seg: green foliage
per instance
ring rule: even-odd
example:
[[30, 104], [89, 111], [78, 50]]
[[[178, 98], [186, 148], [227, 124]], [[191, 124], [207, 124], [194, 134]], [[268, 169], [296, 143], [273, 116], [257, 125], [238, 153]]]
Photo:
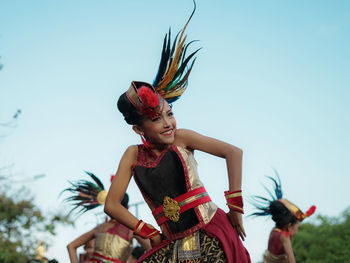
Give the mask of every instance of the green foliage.
[[[39, 239], [49, 242], [51, 237], [56, 234], [55, 231], [55, 226], [59, 223], [71, 223], [67, 217], [57, 214], [43, 213], [34, 203], [33, 199], [29, 195], [28, 190], [20, 189], [11, 194], [12, 191], [8, 188], [3, 188], [0, 192], [0, 263], [24, 263], [28, 259], [35, 255], [35, 251], [40, 241]], [[48, 245], [46, 242], [46, 248]]]
[[328, 217], [324, 216], [317, 216], [318, 224], [304, 223], [301, 225], [298, 233], [293, 240], [293, 246], [296, 258], [296, 262], [311, 263], [346, 263], [350, 263], [350, 208], [345, 211], [342, 214], [339, 218]]

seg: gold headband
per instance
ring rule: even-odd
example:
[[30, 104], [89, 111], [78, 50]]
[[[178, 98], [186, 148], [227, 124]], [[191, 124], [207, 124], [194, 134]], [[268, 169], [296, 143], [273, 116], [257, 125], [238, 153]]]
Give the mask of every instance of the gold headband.
[[308, 216], [302, 212], [297, 206], [289, 201], [290, 200], [284, 199], [278, 199], [278, 201], [282, 203], [300, 222]]

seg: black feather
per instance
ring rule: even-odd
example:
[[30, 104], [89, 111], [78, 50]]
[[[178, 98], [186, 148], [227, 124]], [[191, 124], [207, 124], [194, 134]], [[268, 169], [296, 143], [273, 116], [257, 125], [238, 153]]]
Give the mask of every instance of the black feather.
[[272, 192], [264, 185], [262, 185], [265, 190], [270, 198], [255, 195], [251, 196], [250, 200], [249, 201], [258, 211], [252, 213], [248, 216], [264, 216], [271, 215], [270, 208], [269, 209], [271, 202], [272, 202], [283, 198], [283, 194], [282, 190], [281, 181], [278, 172], [274, 169], [275, 174], [275, 178], [271, 176], [264, 176], [271, 180], [273, 184], [273, 192]]
[[78, 218], [82, 214], [101, 205], [97, 201], [97, 196], [100, 191], [104, 190], [104, 186], [97, 176], [90, 172], [85, 171], [85, 173], [91, 177], [94, 182], [92, 182], [85, 180], [79, 180], [75, 182], [68, 181], [71, 186], [63, 190], [59, 195], [60, 195], [67, 191], [71, 193], [71, 196], [67, 197], [63, 201], [71, 204], [72, 208], [69, 212], [69, 214], [75, 212]]

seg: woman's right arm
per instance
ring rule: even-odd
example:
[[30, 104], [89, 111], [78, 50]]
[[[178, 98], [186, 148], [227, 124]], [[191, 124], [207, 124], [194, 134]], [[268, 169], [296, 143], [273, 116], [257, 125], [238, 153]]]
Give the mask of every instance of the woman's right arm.
[[112, 218], [116, 219], [120, 223], [124, 225], [133, 230], [137, 224], [139, 220], [128, 211], [125, 207], [120, 204], [124, 196], [132, 175], [132, 166], [136, 161], [138, 151], [137, 146], [130, 146], [125, 152], [121, 159], [116, 175], [113, 180], [107, 196], [104, 208], [104, 212]]
[[[130, 146], [125, 152], [121, 159], [118, 169], [108, 193], [105, 204], [104, 211], [107, 214], [112, 218], [116, 219], [120, 223], [126, 226], [132, 230], [134, 230], [140, 219], [138, 219], [123, 206], [122, 207], [121, 202], [124, 196], [132, 175], [132, 165], [136, 163], [138, 150], [137, 146]], [[150, 240], [152, 246], [158, 245], [161, 241], [161, 237], [158, 233], [157, 235], [153, 236]]]
[[95, 228], [90, 231], [82, 235], [67, 245], [67, 247], [71, 263], [79, 263], [79, 262], [76, 251], [77, 248], [85, 244], [90, 240], [92, 240], [95, 236]]

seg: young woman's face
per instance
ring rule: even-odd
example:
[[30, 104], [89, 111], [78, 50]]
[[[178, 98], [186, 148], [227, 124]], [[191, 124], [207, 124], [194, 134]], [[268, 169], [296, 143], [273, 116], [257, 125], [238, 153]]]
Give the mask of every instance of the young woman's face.
[[293, 236], [297, 234], [298, 233], [299, 225], [300, 227], [300, 223], [298, 220], [296, 223], [288, 227], [288, 229], [290, 233], [290, 237], [293, 238]]
[[161, 144], [165, 144], [169, 145], [173, 144], [176, 127], [176, 121], [173, 114], [172, 110], [169, 105], [165, 100], [164, 102], [164, 108], [162, 112], [158, 117], [154, 119], [146, 118], [141, 125], [141, 129], [143, 133], [145, 138], [149, 143], [157, 145]]

